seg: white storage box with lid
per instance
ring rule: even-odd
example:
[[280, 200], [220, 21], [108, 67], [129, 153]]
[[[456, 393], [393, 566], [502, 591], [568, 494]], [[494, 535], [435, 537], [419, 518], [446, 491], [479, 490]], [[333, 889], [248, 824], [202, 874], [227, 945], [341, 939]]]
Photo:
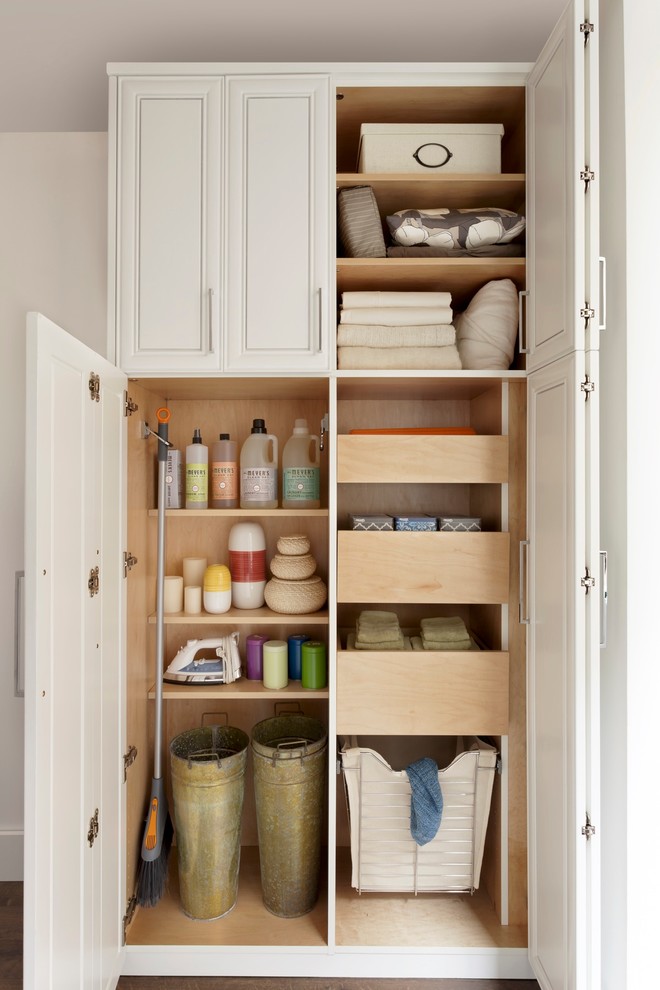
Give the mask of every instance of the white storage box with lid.
[[[473, 173], [501, 173], [501, 142], [505, 127], [500, 124], [405, 124], [365, 123], [361, 125], [358, 159], [358, 172], [430, 173], [434, 172]], [[415, 204], [406, 204], [412, 208]]]
[[[342, 738], [341, 755], [350, 824], [352, 872], [351, 884], [359, 892], [470, 892], [478, 888], [497, 757], [496, 749], [477, 737], [457, 738], [457, 755], [438, 773], [443, 802], [441, 824], [435, 838], [423, 846], [417, 846], [410, 832], [411, 787], [405, 770], [396, 771], [379, 752], [364, 745], [366, 738], [353, 736]], [[379, 743], [396, 743], [396, 737], [389, 740], [379, 739]]]

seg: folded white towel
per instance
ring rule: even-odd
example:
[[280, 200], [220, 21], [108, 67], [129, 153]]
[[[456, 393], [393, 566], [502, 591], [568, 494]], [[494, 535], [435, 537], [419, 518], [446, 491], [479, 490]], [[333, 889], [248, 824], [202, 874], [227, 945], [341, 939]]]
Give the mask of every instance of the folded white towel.
[[339, 346], [382, 347], [398, 347], [405, 346], [412, 347], [445, 346], [456, 344], [456, 331], [452, 325], [405, 326], [398, 327], [386, 326], [369, 326], [350, 324], [338, 326], [337, 342]]
[[425, 291], [375, 291], [347, 291], [342, 294], [342, 305], [347, 308], [394, 307], [442, 306], [447, 307], [451, 306], [451, 293], [447, 292]]
[[461, 362], [456, 345], [439, 347], [370, 347], [346, 346], [338, 347], [338, 369], [343, 370], [395, 369], [400, 370], [461, 370]]
[[453, 315], [451, 306], [410, 306], [408, 307], [375, 307], [353, 308], [343, 307], [340, 311], [340, 324], [399, 326], [414, 325], [447, 325], [452, 323]]

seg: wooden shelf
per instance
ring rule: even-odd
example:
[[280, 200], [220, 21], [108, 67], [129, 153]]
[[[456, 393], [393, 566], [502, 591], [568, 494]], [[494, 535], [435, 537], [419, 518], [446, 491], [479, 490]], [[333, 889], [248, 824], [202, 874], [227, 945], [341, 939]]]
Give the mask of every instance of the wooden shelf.
[[524, 258], [407, 258], [337, 258], [337, 292], [368, 290], [444, 290], [452, 292], [452, 303], [455, 308], [463, 308], [476, 291], [490, 280], [510, 278], [519, 290], [525, 288], [526, 262]]
[[[171, 518], [189, 519], [194, 517], [213, 518], [262, 518], [266, 517], [285, 518], [311, 517], [326, 518], [330, 515], [328, 508], [310, 509], [289, 509], [285, 508], [265, 509], [210, 509], [166, 509], [166, 517]], [[147, 514], [151, 517], [158, 517], [158, 509], [150, 509]]]
[[494, 206], [515, 211], [523, 210], [525, 202], [525, 177], [524, 173], [432, 174], [381, 173], [341, 173], [337, 175], [337, 189], [368, 184], [373, 189], [381, 215], [385, 217], [403, 209], [436, 209], [441, 207], [462, 208], [490, 207]]
[[[193, 701], [202, 699], [217, 700], [253, 700], [257, 698], [272, 700], [308, 700], [329, 699], [329, 689], [314, 690], [303, 688], [300, 681], [291, 681], [285, 688], [276, 690], [265, 688], [262, 681], [242, 679], [227, 685], [211, 685], [179, 684], [163, 682], [163, 700], [178, 700]], [[151, 686], [148, 696], [151, 700], [155, 698], [155, 686]]]
[[[328, 613], [327, 609], [308, 614], [287, 614], [277, 613], [264, 606], [258, 609], [240, 609], [233, 607], [224, 613], [218, 614], [203, 613], [193, 615], [185, 613], [173, 613], [164, 615], [164, 621], [166, 625], [224, 625], [249, 624], [288, 625], [296, 623], [327, 625], [328, 619]], [[150, 624], [156, 624], [156, 614], [150, 614], [148, 620]]]

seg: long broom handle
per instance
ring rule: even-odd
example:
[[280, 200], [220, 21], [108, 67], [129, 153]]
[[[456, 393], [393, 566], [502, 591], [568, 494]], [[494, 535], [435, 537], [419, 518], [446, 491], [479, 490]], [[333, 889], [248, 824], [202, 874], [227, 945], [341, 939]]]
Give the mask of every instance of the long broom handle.
[[154, 746], [154, 778], [158, 779], [162, 778], [162, 724], [164, 657], [164, 587], [165, 565], [165, 512], [166, 474], [168, 447], [168, 423], [171, 415], [168, 409], [162, 408], [157, 411], [158, 425], [158, 479], [157, 498], [158, 506], [157, 529], [157, 591], [156, 614], [155, 701]]

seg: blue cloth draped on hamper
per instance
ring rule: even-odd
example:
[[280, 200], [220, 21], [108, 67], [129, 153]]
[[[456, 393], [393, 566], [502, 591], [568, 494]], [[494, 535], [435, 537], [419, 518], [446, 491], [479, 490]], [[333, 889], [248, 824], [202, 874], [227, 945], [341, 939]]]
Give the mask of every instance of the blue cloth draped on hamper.
[[406, 769], [411, 788], [411, 809], [410, 826], [411, 836], [418, 845], [424, 845], [434, 838], [440, 826], [443, 807], [443, 801], [438, 774], [438, 767], [435, 761], [429, 757], [424, 757], [410, 764]]

